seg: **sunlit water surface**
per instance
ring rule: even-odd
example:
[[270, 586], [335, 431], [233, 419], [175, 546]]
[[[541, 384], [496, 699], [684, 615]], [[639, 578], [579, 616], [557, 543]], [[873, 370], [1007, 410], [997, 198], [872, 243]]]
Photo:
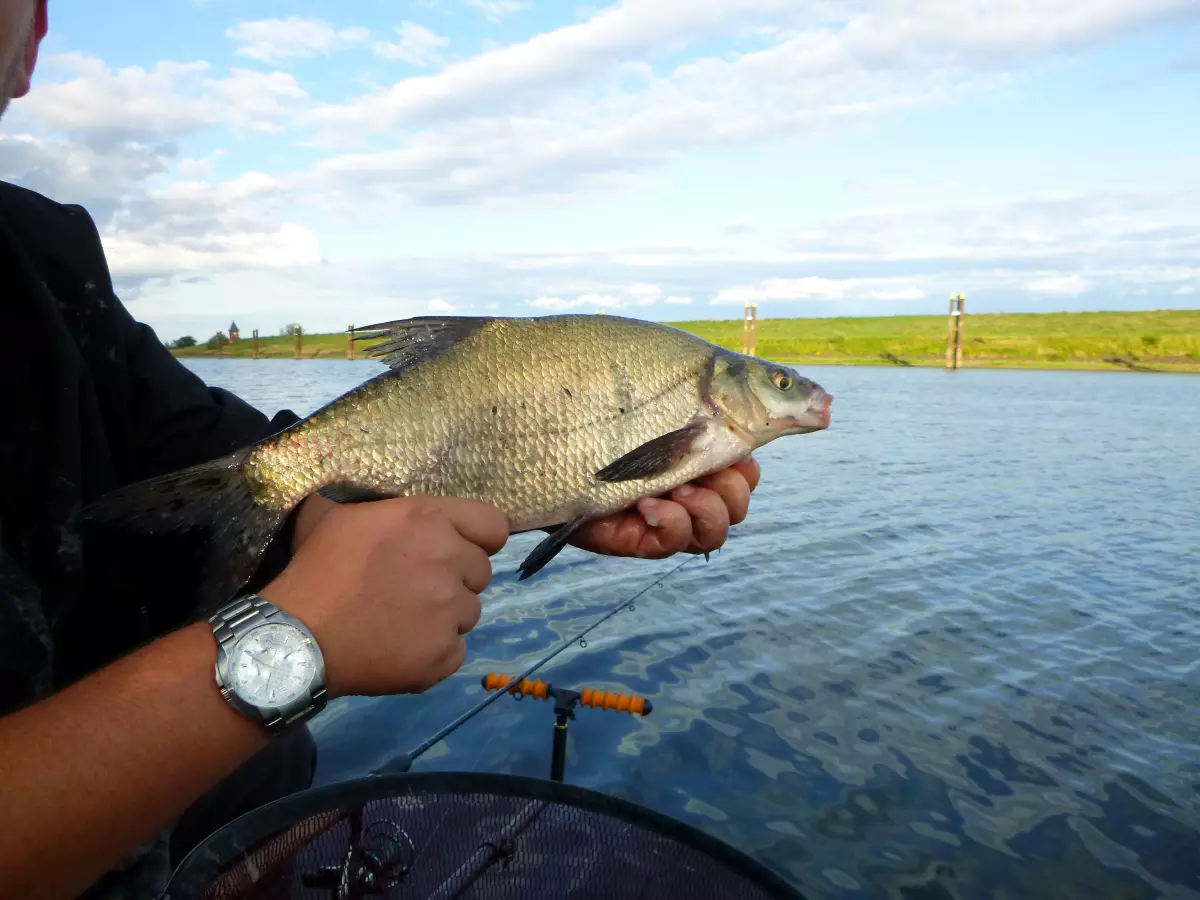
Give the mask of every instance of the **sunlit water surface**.
[[[552, 663], [540, 676], [562, 686], [594, 686], [646, 695], [655, 707], [647, 718], [583, 709], [571, 725], [567, 780], [637, 801], [701, 827], [774, 866], [815, 898], [1200, 898], [1200, 378], [1116, 373], [963, 371], [823, 367], [804, 370], [836, 395], [832, 428], [823, 433], [778, 441], [757, 453], [764, 473], [749, 516], [709, 564], [697, 559]], [[523, 534], [499, 554], [465, 669], [424, 696], [340, 702], [311, 725], [322, 747], [318, 782], [358, 776], [412, 746], [483, 697], [479, 676], [491, 670], [514, 674], [676, 563], [601, 558], [568, 548], [537, 578], [518, 584], [514, 569], [539, 538]], [[553, 716], [549, 704], [502, 698], [420, 759], [415, 768], [548, 774]], [[375, 362], [190, 360], [187, 365], [211, 383], [232, 389], [268, 414], [285, 407], [304, 415], [381, 369]]]

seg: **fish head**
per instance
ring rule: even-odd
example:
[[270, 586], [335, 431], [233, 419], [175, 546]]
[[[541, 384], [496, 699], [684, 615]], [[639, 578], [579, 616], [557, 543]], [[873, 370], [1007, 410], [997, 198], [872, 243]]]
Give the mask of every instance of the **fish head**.
[[753, 357], [730, 357], [718, 361], [713, 373], [712, 398], [720, 411], [758, 446], [785, 435], [803, 434], [824, 430], [830, 425], [832, 396], [818, 384], [789, 367]]

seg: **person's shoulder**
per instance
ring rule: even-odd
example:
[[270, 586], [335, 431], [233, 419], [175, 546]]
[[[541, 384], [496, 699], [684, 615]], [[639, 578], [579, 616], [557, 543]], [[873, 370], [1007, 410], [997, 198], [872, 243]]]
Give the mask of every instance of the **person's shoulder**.
[[107, 281], [107, 269], [102, 242], [95, 221], [82, 205], [59, 202], [28, 188], [0, 180], [0, 218], [10, 234], [18, 241], [33, 264], [46, 277], [47, 273], [62, 270], [73, 273], [88, 273], [89, 279], [98, 277]]
[[53, 238], [64, 230], [72, 231], [78, 229], [88, 232], [95, 231], [95, 224], [86, 209], [81, 205], [56, 201], [31, 189], [0, 180], [0, 211], [10, 228], [22, 239], [38, 241], [46, 237]]

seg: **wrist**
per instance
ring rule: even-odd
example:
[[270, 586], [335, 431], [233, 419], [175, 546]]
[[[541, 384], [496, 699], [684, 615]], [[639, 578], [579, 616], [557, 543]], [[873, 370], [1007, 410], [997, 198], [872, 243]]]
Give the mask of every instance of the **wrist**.
[[222, 696], [229, 705], [270, 734], [277, 734], [298, 726], [321, 712], [327, 704], [328, 695], [323, 654], [315, 635], [302, 620], [260, 594], [251, 592], [236, 598], [213, 614], [208, 621], [218, 645], [214, 673]]
[[293, 555], [316, 528], [326, 515], [340, 505], [314, 492], [304, 498], [300, 503], [293, 518], [294, 523], [290, 539], [290, 551]]
[[298, 619], [311, 633], [324, 660], [324, 680], [328, 700], [354, 693], [347, 688], [343, 662], [344, 656], [340, 650], [337, 635], [338, 631], [327, 612], [327, 604], [307, 602], [308, 598], [304, 592], [293, 589], [286, 576], [282, 576], [258, 591], [258, 595], [284, 612]]

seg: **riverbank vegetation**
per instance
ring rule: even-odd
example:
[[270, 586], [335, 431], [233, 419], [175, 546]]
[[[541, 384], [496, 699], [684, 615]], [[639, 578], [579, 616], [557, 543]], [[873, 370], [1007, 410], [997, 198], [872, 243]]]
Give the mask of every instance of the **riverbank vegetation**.
[[[1007, 314], [970, 314], [964, 320], [963, 367], [1070, 368], [1200, 372], [1200, 310], [1162, 311]], [[944, 365], [947, 335], [947, 316], [919, 316], [758, 319], [756, 355], [782, 362], [861, 365], [936, 366]], [[742, 350], [743, 322], [739, 320], [679, 321], [669, 323], [730, 349]], [[176, 356], [250, 358], [253, 340], [243, 335], [237, 342], [223, 343], [213, 340], [172, 348]], [[302, 334], [301, 353], [302, 358], [346, 358], [347, 334]], [[259, 338], [260, 358], [292, 358], [296, 337], [275, 335]], [[357, 355], [362, 358], [363, 342], [359, 340]]]

